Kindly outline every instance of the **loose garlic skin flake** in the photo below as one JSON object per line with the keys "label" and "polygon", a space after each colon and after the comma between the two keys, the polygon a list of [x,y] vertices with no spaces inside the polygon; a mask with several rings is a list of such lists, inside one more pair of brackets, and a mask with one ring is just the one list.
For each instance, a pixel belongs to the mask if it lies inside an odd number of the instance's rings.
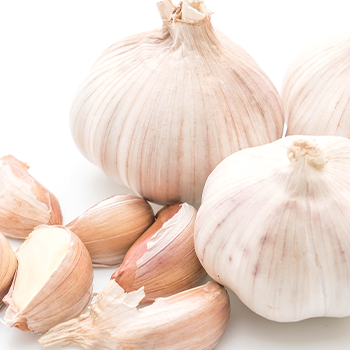
{"label": "loose garlic skin flake", "polygon": [[86,307],[91,299],[92,293],[93,270],[90,257],[84,245],[76,235],[64,227],[40,225],[31,233],[16,253],[18,261],[18,270],[9,292],[3,300],[9,307],[6,311],[4,321],[7,326],[16,327],[23,331],[44,332],[59,323],[66,321],[79,315]]}
{"label": "loose garlic skin flake", "polygon": [[41,224],[62,224],[62,216],[60,206],[56,197],[33,178],[27,171],[28,167],[26,164],[21,162],[14,157],[10,155],[0,159],[0,230],[5,236],[23,239],[27,237],[33,230],[37,226]]}
{"label": "loose garlic skin flake", "polygon": [[282,100],[284,105],[288,127],[287,135],[332,135],[350,138],[350,59],[350,33],[330,37],[307,48],[293,61],[284,78],[282,92]]}
{"label": "loose garlic skin flake", "polygon": [[12,248],[6,238],[0,232],[0,311],[5,305],[1,302],[2,298],[6,295],[10,287],[17,268],[17,260],[15,254],[12,249]]}
{"label": "loose garlic skin flake", "polygon": [[76,145],[85,157],[98,166],[114,181],[123,184],[148,200],[161,204],[182,202],[199,203],[206,178],[218,163],[227,156],[238,150],[271,142],[282,136],[283,120],[282,104],[275,88],[269,79],[247,52],[212,27],[210,14],[201,1],[185,1],[177,8],[168,0],[157,3],[163,22],[163,28],[145,33],[141,33],[119,41],[104,52],[95,64],[89,76],[83,83],[77,93],[71,109],[71,129]]}
{"label": "loose garlic skin flake", "polygon": [[75,319],[56,326],[39,339],[44,348],[61,343],[76,343],[89,350],[146,350],[150,349],[169,350],[211,350],[216,346],[225,330],[230,316],[230,306],[229,297],[224,287],[214,282],[209,282],[205,285],[165,298],[159,298],[151,305],[137,310],[138,303],[145,297],[142,289],[127,294],[117,283],[111,280],[85,313]]}
{"label": "loose garlic skin flake", "polygon": [[270,144],[237,152],[224,160],[210,175],[204,188],[202,205],[199,210],[195,228],[195,248],[199,259],[210,276],[223,285],[233,290],[246,305],[258,314],[271,320],[283,322],[292,322],[314,317],[344,317],[350,314],[350,140],[341,137],[323,136],[290,136]]}

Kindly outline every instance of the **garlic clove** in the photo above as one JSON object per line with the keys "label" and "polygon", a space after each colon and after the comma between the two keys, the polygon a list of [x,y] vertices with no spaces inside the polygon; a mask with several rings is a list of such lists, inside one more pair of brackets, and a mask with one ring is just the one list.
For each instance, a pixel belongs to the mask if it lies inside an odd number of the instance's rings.
{"label": "garlic clove", "polygon": [[[104,52],[94,65],[90,74],[80,87],[72,104],[71,115],[71,129],[75,143],[84,156],[99,167],[114,181],[124,185],[146,199],[159,204],[165,204],[181,202],[200,203],[202,191],[208,175],[221,160],[238,150],[268,143],[282,137],[284,117],[280,96],[270,80],[248,53],[214,28],[211,23],[211,16],[200,1],[183,1],[177,8],[168,0],[157,3],[163,22],[162,28],[120,40]],[[194,14],[205,15],[205,19],[194,18]]]}
{"label": "garlic clove", "polygon": [[350,33],[336,35],[311,45],[296,57],[288,69],[283,81],[282,94],[282,100],[284,105],[288,126],[287,135],[334,135],[350,138],[350,62],[349,58],[350,52]]}
{"label": "garlic clove", "polygon": [[126,255],[122,264],[111,277],[127,292],[137,290],[144,286],[145,298],[140,302],[145,303],[153,302],[156,298],[169,296],[190,288],[198,286],[206,276],[206,273],[202,267],[195,253],[193,236],[195,219],[197,212],[195,208],[185,203],[163,207],[157,214],[157,218],[154,224],[135,242]]}
{"label": "garlic clove", "polygon": [[93,302],[88,310],[77,318],[56,326],[40,338],[39,342],[45,347],[61,343],[76,343],[87,349],[119,350],[124,349],[142,350],[149,349],[181,350],[185,349],[208,350],[213,349],[220,339],[228,323],[230,312],[230,304],[228,295],[225,289],[215,282],[209,282],[203,286],[183,292],[167,298],[159,298],[151,305],[137,310],[138,303],[145,297],[142,289],[127,294],[117,283],[111,280]]}
{"label": "garlic clove", "polygon": [[0,233],[0,311],[5,305],[1,301],[8,292],[10,287],[17,268],[17,260],[15,254],[12,249],[12,248],[7,240],[4,235]]}
{"label": "garlic clove", "polygon": [[71,230],[82,240],[89,252],[94,266],[101,266],[114,267],[121,264],[126,253],[131,246],[147,229],[154,221],[154,216],[152,208],[145,199],[132,195],[116,195],[102,201],[89,209],[69,224],[66,226]]}
{"label": "garlic clove", "polygon": [[60,207],[56,197],[35,180],[27,171],[28,167],[26,164],[21,162],[14,157],[10,155],[1,159],[0,164],[0,230],[5,236],[24,239],[37,226],[41,224],[62,224],[62,216]]}
{"label": "garlic clove", "polygon": [[18,261],[18,269],[10,290],[3,300],[9,306],[4,317],[4,321],[7,326],[16,327],[23,331],[44,332],[57,324],[68,320],[78,315],[85,309],[91,298],[92,292],[93,271],[90,257],[84,245],[76,235],[65,227],[40,225],[28,236],[16,253]]}
{"label": "garlic clove", "polygon": [[199,259],[210,276],[218,282],[233,290],[242,301],[256,313],[270,320],[282,322],[293,322],[314,317],[350,317],[350,246],[349,242],[350,232],[349,218],[350,206],[350,140],[333,136],[290,136],[270,144],[237,152],[223,161],[208,178],[203,194],[203,201],[198,213],[195,228],[195,248]]}

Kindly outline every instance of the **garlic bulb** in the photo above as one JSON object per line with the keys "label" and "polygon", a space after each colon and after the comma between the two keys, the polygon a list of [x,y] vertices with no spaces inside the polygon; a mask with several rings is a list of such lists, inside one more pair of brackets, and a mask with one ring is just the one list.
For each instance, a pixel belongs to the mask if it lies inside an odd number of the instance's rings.
{"label": "garlic bulb", "polygon": [[349,223],[350,201],[350,140],[333,136],[290,136],[270,144],[237,152],[224,160],[210,175],[204,188],[202,205],[198,213],[195,229],[195,248],[199,258],[209,275],[218,282],[232,289],[247,306],[260,315],[274,321],[286,322],[297,321],[313,317],[344,317],[350,315],[350,227]]}
{"label": "garlic bulb", "polygon": [[128,252],[122,264],[112,276],[115,280],[127,293],[138,289],[144,286],[145,296],[141,303],[147,303],[152,302],[159,297],[166,297],[197,286],[202,282],[206,275],[195,253],[193,236],[195,220],[197,212],[195,208],[185,203],[183,204],[176,204],[162,208],[157,214],[157,219],[153,225],[135,242]]}
{"label": "garlic bulb", "polygon": [[119,41],[104,52],[95,64],[90,74],[77,92],[71,111],[71,130],[76,144],[85,157],[100,167],[111,179],[128,187],[146,199],[161,204],[181,202],[199,203],[206,178],[218,163],[227,156],[240,149],[268,143],[282,136],[283,116],[280,98],[274,86],[250,56],[240,47],[212,27],[210,14],[201,1],[184,0],[176,8],[169,0],[165,0],[157,4],[164,23],[161,29],[135,35]]}
{"label": "garlic bulb", "polygon": [[302,52],[294,61],[286,73],[283,84],[282,94],[282,98],[285,109],[289,135],[334,135],[350,138],[350,91],[349,87],[350,83],[350,33],[341,35],[337,35],[322,41],[311,46]]}
{"label": "garlic bulb", "polygon": [[76,235],[64,227],[40,225],[31,233],[16,253],[18,261],[18,269],[10,290],[3,300],[9,307],[6,311],[4,319],[6,326],[16,327],[23,331],[44,332],[61,322],[66,321],[78,315],[85,309],[91,298],[92,292],[93,271],[90,257],[84,245]]}
{"label": "garlic bulb", "polygon": [[144,199],[133,195],[116,195],[102,201],[89,209],[69,224],[66,226],[71,230],[78,235],[89,251],[92,261],[95,266],[102,266],[113,267],[121,264],[126,253],[131,246],[147,229],[154,221],[154,216],[152,208]]}
{"label": "garlic bulb", "polygon": [[13,156],[9,155],[1,159],[0,164],[0,230],[5,236],[24,239],[37,226],[41,224],[62,224],[62,216],[59,204],[55,196],[46,189],[31,176],[27,171],[28,167],[26,164],[19,161]]}
{"label": "garlic bulb", "polygon": [[0,233],[0,310],[5,306],[1,301],[8,291],[10,287],[17,268],[17,261],[14,253],[9,243],[5,237]]}
{"label": "garlic bulb", "polygon": [[103,350],[138,350],[155,349],[178,350],[190,349],[203,350],[213,349],[220,339],[225,330],[229,319],[230,309],[229,297],[225,289],[221,286],[214,282],[209,282],[203,286],[183,292],[167,298],[159,298],[151,305],[141,309],[137,309],[138,303],[145,297],[142,289],[127,294],[116,282],[110,281],[91,306],[89,310],[77,318],[56,326],[40,338],[39,342],[45,347],[60,343],[77,343],[86,349]]}

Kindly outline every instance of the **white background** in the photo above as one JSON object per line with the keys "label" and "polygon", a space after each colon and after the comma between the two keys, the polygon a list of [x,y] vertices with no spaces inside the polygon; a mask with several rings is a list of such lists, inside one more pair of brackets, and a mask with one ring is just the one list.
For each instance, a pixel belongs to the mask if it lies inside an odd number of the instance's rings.
{"label": "white background", "polygon": [[[111,195],[130,191],[109,181],[102,172],[83,158],[76,148],[70,134],[69,125],[69,110],[75,91],[88,73],[93,63],[103,50],[119,39],[131,34],[152,29],[162,24],[153,0],[109,0],[11,1],[0,0],[0,156],[11,154],[31,165],[31,174],[58,197],[63,211],[64,223],[68,223],[90,206]],[[292,1],[270,0],[248,0],[240,1],[218,0],[207,0],[206,5],[213,13],[212,20],[214,25],[250,53],[279,89],[286,69],[296,54],[306,46],[331,34],[349,30],[350,3],[346,0],[296,0]],[[286,349],[348,349],[350,342],[350,318],[340,319],[314,319],[292,324],[280,324],[266,320],[256,315],[241,303],[231,292],[232,315],[226,332],[216,350],[263,349],[275,350]],[[26,333],[0,325],[0,350],[41,349],[35,334]],[[95,269],[95,291],[100,291],[108,281],[113,269]],[[21,242],[11,240],[12,246],[16,249]],[[70,346],[65,349],[78,349],[79,347]]]}

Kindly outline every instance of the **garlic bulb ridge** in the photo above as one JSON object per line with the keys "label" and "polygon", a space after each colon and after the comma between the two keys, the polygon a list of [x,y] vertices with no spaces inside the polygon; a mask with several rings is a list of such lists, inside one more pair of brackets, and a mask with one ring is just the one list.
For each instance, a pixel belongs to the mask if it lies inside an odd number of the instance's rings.
{"label": "garlic bulb ridge", "polygon": [[76,144],[85,157],[100,167],[111,179],[128,187],[146,199],[161,204],[181,202],[199,203],[206,178],[218,163],[230,154],[241,149],[268,143],[282,136],[283,114],[280,98],[274,86],[247,52],[212,27],[210,14],[201,1],[184,1],[176,8],[169,0],[165,0],[157,4],[163,23],[162,29],[135,35],[119,41],[104,52],[94,65],[90,74],[78,90],[71,111],[71,131]]}
{"label": "garlic bulb ridge", "polygon": [[332,136],[290,136],[270,144],[240,151],[232,155],[219,164],[209,177],[203,191],[203,201],[198,213],[195,228],[195,248],[199,259],[210,276],[220,283],[232,289],[247,306],[260,315],[274,321],[291,322],[313,317],[341,317],[350,316],[350,260],[346,258],[350,253],[350,223],[349,219],[350,205],[350,139]]}
{"label": "garlic bulb ridge", "polygon": [[350,59],[350,33],[336,35],[314,44],[304,50],[291,64],[284,78],[282,90],[282,100],[284,105],[288,127],[287,135],[334,135],[350,138]]}

